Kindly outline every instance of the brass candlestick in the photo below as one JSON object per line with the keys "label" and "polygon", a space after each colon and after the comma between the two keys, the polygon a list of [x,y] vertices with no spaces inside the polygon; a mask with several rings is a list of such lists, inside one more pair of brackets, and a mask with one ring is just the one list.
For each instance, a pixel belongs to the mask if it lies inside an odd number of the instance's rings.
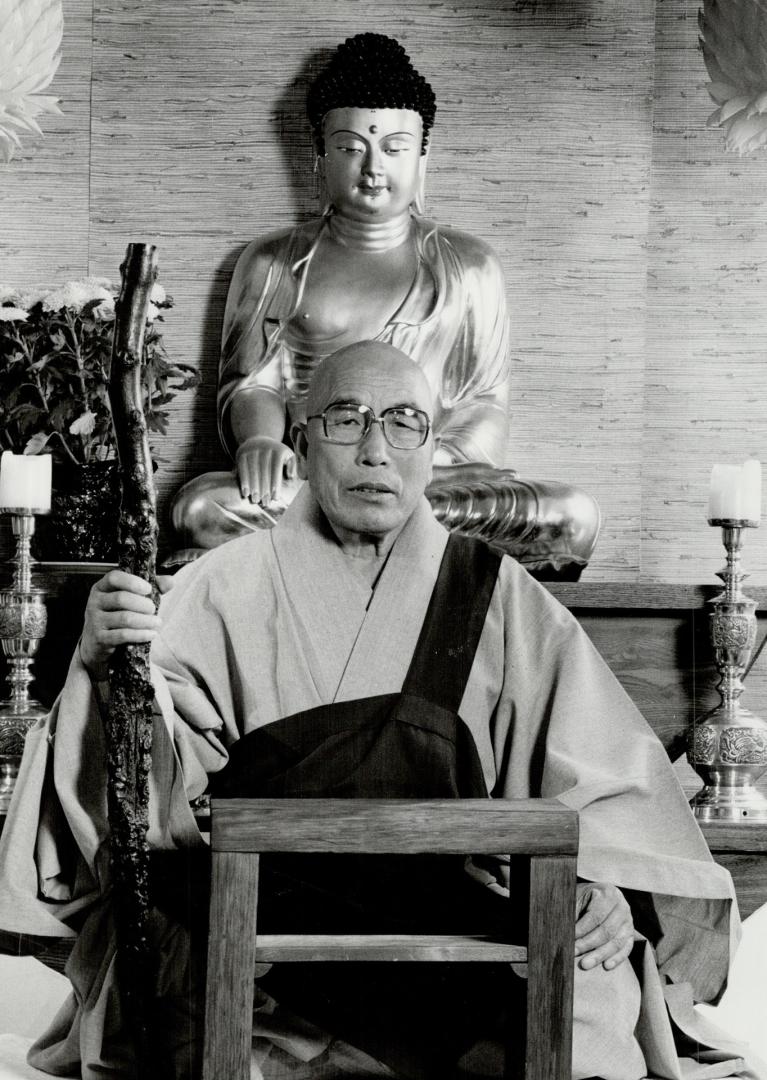
{"label": "brass candlestick", "polygon": [[758,521],[743,519],[712,519],[709,524],[721,526],[723,543],[727,553],[727,565],[716,574],[724,583],[724,591],[711,601],[714,609],[710,616],[710,633],[720,677],[717,688],[721,700],[714,710],[693,725],[688,746],[688,759],[706,784],[690,802],[695,816],[702,820],[767,820],[767,800],[753,785],[767,767],[767,723],[739,703],[743,688],[742,678],[756,638],[756,602],[743,594],[741,586],[746,576],[741,567],[742,532],[744,528],[758,526]]}
{"label": "brass candlestick", "polygon": [[40,641],[45,636],[47,620],[45,601],[46,590],[32,586],[32,567],[35,561],[30,554],[30,543],[35,527],[35,515],[49,511],[20,508],[12,508],[1,511],[10,515],[13,534],[16,540],[16,553],[10,564],[13,568],[13,580],[10,588],[0,590],[0,637],[4,654],[8,658],[9,672],[6,679],[11,688],[10,698],[0,704],[0,812],[7,811],[18,773],[25,738],[28,730],[49,711],[29,694],[29,685],[33,679],[30,669]]}

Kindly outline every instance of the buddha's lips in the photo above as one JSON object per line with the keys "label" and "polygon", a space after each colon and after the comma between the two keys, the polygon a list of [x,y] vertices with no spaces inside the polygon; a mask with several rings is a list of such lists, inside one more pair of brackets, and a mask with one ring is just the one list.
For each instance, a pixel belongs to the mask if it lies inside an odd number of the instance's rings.
{"label": "buddha's lips", "polygon": [[389,189],[386,185],[375,186],[369,185],[359,185],[359,190],[366,195],[377,195]]}

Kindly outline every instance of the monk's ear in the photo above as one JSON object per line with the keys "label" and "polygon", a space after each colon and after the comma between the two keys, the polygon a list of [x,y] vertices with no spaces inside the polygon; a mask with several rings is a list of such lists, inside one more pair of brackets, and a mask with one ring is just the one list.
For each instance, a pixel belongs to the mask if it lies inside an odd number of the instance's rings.
{"label": "monk's ear", "polygon": [[300,479],[306,480],[308,475],[307,466],[307,461],[308,443],[305,425],[297,423],[292,425],[290,433],[296,457],[297,467],[297,472]]}

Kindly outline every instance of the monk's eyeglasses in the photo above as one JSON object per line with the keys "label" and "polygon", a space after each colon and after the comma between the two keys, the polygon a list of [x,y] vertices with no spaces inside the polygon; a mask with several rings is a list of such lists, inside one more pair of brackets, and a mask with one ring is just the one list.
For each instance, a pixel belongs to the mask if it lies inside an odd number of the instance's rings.
{"label": "monk's eyeglasses", "polygon": [[386,408],[378,418],[367,405],[352,403],[335,403],[321,413],[310,416],[306,420],[322,419],[325,438],[330,442],[349,445],[357,444],[367,435],[374,423],[380,423],[385,438],[392,447],[398,449],[416,449],[424,445],[430,432],[431,422],[428,415],[423,411],[405,406]]}

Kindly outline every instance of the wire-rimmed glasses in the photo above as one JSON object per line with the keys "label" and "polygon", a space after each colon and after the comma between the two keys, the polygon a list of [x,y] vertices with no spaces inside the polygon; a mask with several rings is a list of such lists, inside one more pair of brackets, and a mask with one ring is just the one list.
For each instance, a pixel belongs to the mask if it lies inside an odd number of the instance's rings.
{"label": "wire-rimmed glasses", "polygon": [[430,432],[431,422],[427,412],[407,406],[396,406],[385,409],[378,418],[369,406],[356,403],[334,403],[321,413],[310,416],[306,420],[322,419],[324,436],[332,443],[351,445],[358,443],[366,436],[374,423],[380,423],[385,438],[392,447],[398,449],[416,449],[424,445]]}

